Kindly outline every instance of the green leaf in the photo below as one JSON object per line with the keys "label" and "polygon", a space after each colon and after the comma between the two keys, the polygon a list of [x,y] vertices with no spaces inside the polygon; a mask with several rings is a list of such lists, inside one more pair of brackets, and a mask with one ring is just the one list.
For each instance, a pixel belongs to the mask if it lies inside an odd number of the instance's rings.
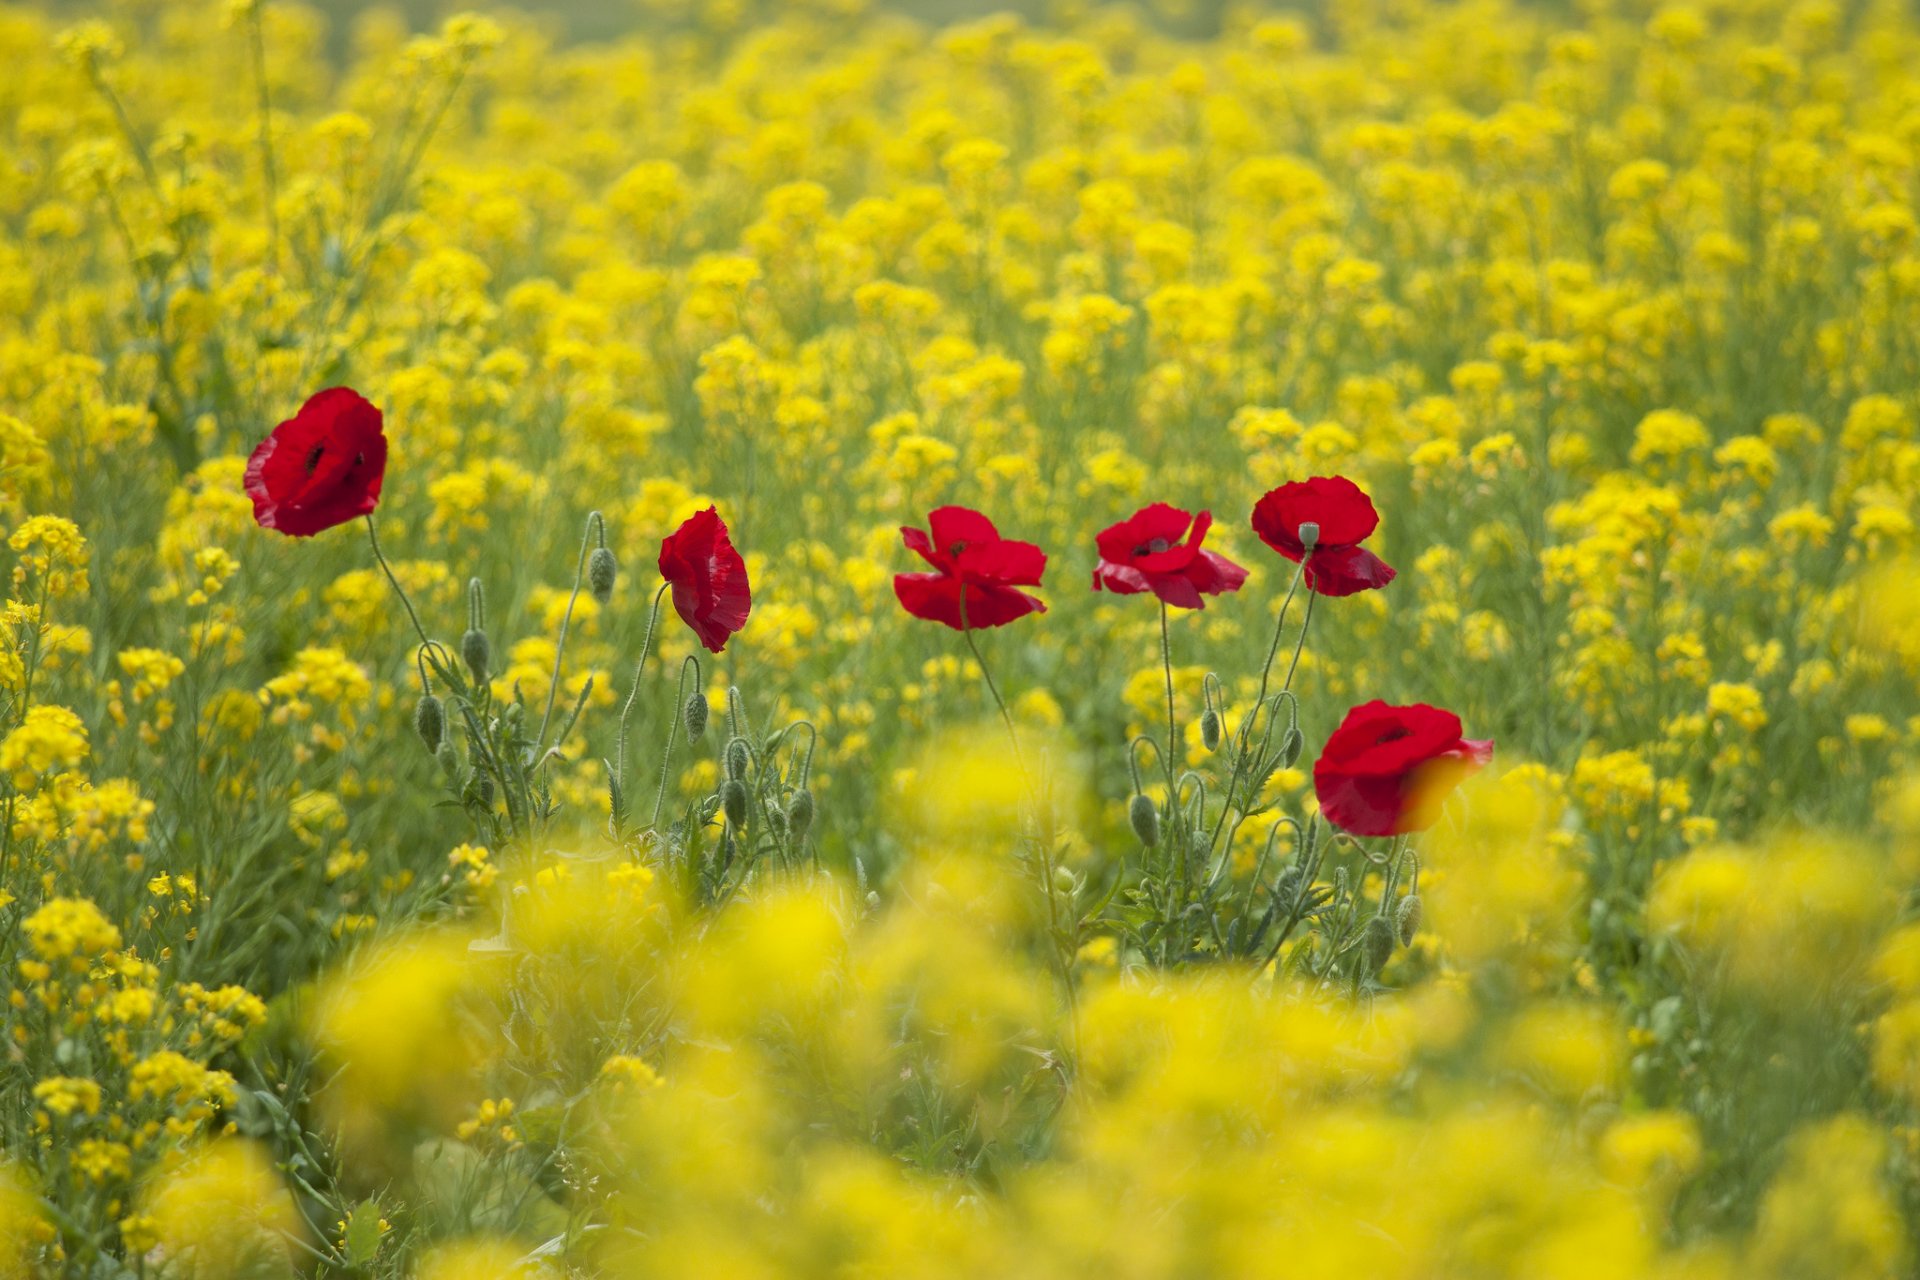
{"label": "green leaf", "polygon": [[373,1260],[379,1250],[382,1236],[380,1210],[376,1201],[370,1198],[359,1203],[348,1218],[344,1234],[343,1244],[349,1263],[356,1267],[365,1266]]}

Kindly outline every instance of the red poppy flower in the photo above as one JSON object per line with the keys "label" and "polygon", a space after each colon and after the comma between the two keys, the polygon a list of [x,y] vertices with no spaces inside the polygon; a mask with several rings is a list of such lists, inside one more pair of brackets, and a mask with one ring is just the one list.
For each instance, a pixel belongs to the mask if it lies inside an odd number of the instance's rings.
{"label": "red poppy flower", "polygon": [[991,521],[979,512],[955,506],[937,508],[929,514],[930,534],[913,527],[902,527],[902,542],[934,567],[935,572],[898,573],[893,583],[902,606],[913,616],[963,630],[999,627],[1034,612],[1045,612],[1046,604],[1016,587],[1040,585],[1047,557],[1034,544],[1002,538]]}
{"label": "red poppy flower", "polygon": [[352,389],[337,386],[312,395],[293,418],[279,424],[252,452],[245,471],[245,488],[253,503],[255,520],[261,527],[297,537],[308,537],[374,511],[379,499],[388,453],[381,411]]}
{"label": "red poppy flower", "polygon": [[1167,604],[1184,608],[1204,608],[1203,596],[1236,591],[1244,582],[1249,571],[1201,545],[1211,525],[1211,512],[1202,511],[1197,517],[1164,503],[1155,503],[1101,532],[1096,539],[1100,559],[1093,573],[1093,589],[1128,594],[1150,591]]}
{"label": "red poppy flower", "polygon": [[1455,714],[1426,704],[1395,706],[1376,700],[1351,709],[1332,735],[1314,767],[1315,788],[1323,813],[1335,827],[1358,836],[1390,836],[1423,829],[1432,824],[1440,805],[1464,777],[1491,761],[1494,742],[1463,739],[1461,722]]}
{"label": "red poppy flower", "polygon": [[[1279,486],[1262,497],[1253,510],[1251,526],[1264,543],[1296,564],[1305,559],[1304,579],[1309,588],[1325,596],[1343,596],[1386,586],[1396,575],[1396,571],[1372,553],[1359,546],[1377,527],[1379,517],[1366,493],[1344,476],[1312,478]],[[1314,548],[1308,553],[1300,531],[1307,522],[1319,526]]]}
{"label": "red poppy flower", "polygon": [[713,506],[691,516],[663,541],[658,560],[659,571],[671,586],[674,609],[707,649],[714,653],[722,652],[728,639],[744,627],[751,609],[750,589],[744,560],[733,544],[726,525]]}

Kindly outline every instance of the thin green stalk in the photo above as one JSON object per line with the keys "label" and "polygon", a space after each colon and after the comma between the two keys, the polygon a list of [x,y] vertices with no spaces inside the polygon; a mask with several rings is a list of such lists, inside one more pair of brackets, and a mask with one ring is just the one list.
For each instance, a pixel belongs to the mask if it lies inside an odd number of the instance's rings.
{"label": "thin green stalk", "polygon": [[690,664],[698,671],[697,659],[690,655],[683,663],[676,687],[674,713],[669,715],[669,737],[663,755],[655,803],[649,825],[657,829],[664,796],[673,748],[681,717],[677,713],[685,697],[683,692],[687,669]]}
{"label": "thin green stalk", "polygon": [[249,15],[249,32],[258,103],[258,119],[257,142],[260,153],[264,188],[264,208],[269,237],[269,265],[276,274],[279,269],[279,249],[281,238],[277,214],[277,173],[271,135],[271,100],[267,74],[261,6],[255,4]]}
{"label": "thin green stalk", "polygon": [[1171,784],[1178,775],[1178,763],[1180,752],[1180,744],[1177,731],[1175,689],[1171,659],[1169,625],[1169,607],[1163,600],[1160,605],[1160,639],[1166,690],[1168,725],[1168,752],[1166,761],[1170,787],[1169,803],[1171,804]]}
{"label": "thin green stalk", "polygon": [[596,525],[600,525],[602,542],[604,546],[604,527],[600,513],[596,511],[589,514],[576,566],[576,575],[560,625],[556,642],[556,653],[546,701],[535,744],[536,753],[544,745],[560,682],[565,649],[572,618],[586,573],[586,564]]}
{"label": "thin green stalk", "polygon": [[661,601],[670,585],[663,583],[653,598],[641,653],[636,663],[634,681],[619,720],[615,764],[615,777],[623,788],[626,780],[625,761],[631,715],[636,704],[644,664],[650,653],[659,614]]}
{"label": "thin green stalk", "polygon": [[427,634],[411,601],[394,572],[379,543],[373,515],[370,511],[365,518],[366,525],[373,554],[402,604],[421,642],[428,649],[428,660],[445,681],[458,688],[456,683],[432,652],[437,645]]}

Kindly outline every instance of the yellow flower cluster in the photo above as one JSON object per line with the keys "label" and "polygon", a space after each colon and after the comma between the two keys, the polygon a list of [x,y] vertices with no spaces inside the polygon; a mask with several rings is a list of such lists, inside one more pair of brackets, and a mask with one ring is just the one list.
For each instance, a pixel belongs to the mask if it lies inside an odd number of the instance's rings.
{"label": "yellow flower cluster", "polygon": [[[140,0],[66,26],[33,7],[0,11],[0,494],[10,597],[0,607],[0,1273],[487,1275],[1302,1275],[1882,1280],[1920,1255],[1920,201],[1920,16],[1890,0],[1357,0],[1280,14],[1259,3],[1079,4],[932,26],[918,4],[650,1],[563,27],[524,15],[460,15],[423,34],[386,9],[333,20],[293,0]],[[1321,837],[1327,905],[1296,897],[1304,928],[1236,967],[1225,934],[1151,960],[1128,939],[1162,925],[1128,800],[1193,807],[1220,847],[1192,879],[1295,891],[1319,803],[1313,764],[1344,708],[1376,698],[1449,707],[1501,760],[1411,843]],[[1247,527],[1262,490],[1337,472],[1372,495],[1392,585],[1339,600],[1302,588],[1278,652],[1301,737],[1234,805],[1200,780],[1250,712],[1293,570]],[[256,527],[248,454],[314,391],[350,382],[382,410],[389,451],[375,518],[307,539]],[[953,502],[1046,550],[1045,614],[962,641],[897,609],[900,529]],[[1206,546],[1250,570],[1246,587],[1168,621],[1139,598],[1087,591],[1096,531],[1157,500],[1213,515]],[[712,504],[746,557],[753,610],[722,655],[699,647],[656,574],[663,537]],[[583,527],[619,566],[612,592],[575,588]],[[974,731],[1000,697],[1021,749]],[[1170,729],[1169,768],[1125,744]]]}

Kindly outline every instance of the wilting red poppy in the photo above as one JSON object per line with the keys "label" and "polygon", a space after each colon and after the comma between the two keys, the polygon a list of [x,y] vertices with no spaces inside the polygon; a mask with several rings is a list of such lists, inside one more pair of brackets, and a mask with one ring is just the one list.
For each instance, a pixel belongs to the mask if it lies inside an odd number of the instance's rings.
{"label": "wilting red poppy", "polygon": [[729,638],[744,627],[752,606],[745,562],[732,543],[726,525],[713,506],[691,516],[663,541],[658,560],[659,571],[671,586],[674,609],[707,649],[715,653],[722,652]]}
{"label": "wilting red poppy", "polygon": [[979,512],[949,505],[930,512],[928,533],[908,526],[901,529],[903,543],[934,567],[935,572],[901,573],[894,578],[896,596],[911,615],[963,630],[997,627],[1046,608],[1041,600],[1015,588],[1040,585],[1047,557],[1034,544],[1002,538],[991,521]]}
{"label": "wilting red poppy", "polygon": [[1358,836],[1391,836],[1430,827],[1441,804],[1464,777],[1491,761],[1494,742],[1463,739],[1461,720],[1451,712],[1424,704],[1397,707],[1377,700],[1352,708],[1331,736],[1314,767],[1314,786],[1323,813],[1335,827]]}
{"label": "wilting red poppy", "polygon": [[[1388,585],[1397,572],[1374,554],[1359,546],[1377,527],[1379,517],[1366,493],[1346,477],[1332,476],[1284,484],[1264,495],[1254,507],[1251,524],[1257,535],[1271,548],[1296,564],[1305,559],[1304,580],[1309,588],[1325,596],[1343,596]],[[1301,535],[1301,525],[1311,523],[1319,527],[1314,547],[1309,554]]]}
{"label": "wilting red poppy", "polygon": [[1204,608],[1203,596],[1238,591],[1249,571],[1201,545],[1211,525],[1211,512],[1202,511],[1197,517],[1164,503],[1155,503],[1099,533],[1096,544],[1101,557],[1093,572],[1093,589],[1128,594],[1150,591],[1167,604],[1184,608]]}
{"label": "wilting red poppy", "polygon": [[245,471],[245,488],[253,503],[255,520],[261,527],[297,537],[308,537],[372,512],[377,506],[388,456],[381,411],[351,388],[335,387],[311,395],[294,417],[279,424],[252,452]]}

